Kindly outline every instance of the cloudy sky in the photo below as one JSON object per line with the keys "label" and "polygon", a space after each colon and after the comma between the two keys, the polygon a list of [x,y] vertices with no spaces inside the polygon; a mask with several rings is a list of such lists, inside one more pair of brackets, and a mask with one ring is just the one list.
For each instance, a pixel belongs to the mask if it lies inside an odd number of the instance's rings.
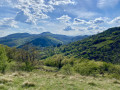
{"label": "cloudy sky", "polygon": [[0,0],[0,36],[5,36],[9,34],[16,33],[22,33],[26,32],[34,34],[37,34],[48,31],[49,32],[58,34],[73,35],[71,36],[80,35],[90,35],[98,33],[103,31],[111,27],[120,26],[120,0]]}

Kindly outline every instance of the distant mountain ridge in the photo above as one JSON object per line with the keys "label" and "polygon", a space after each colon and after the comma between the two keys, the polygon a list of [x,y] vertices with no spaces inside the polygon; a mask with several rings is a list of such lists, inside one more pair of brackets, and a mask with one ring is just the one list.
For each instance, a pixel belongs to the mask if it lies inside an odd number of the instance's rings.
{"label": "distant mountain ridge", "polygon": [[22,33],[17,33],[9,35],[5,37],[0,38],[0,44],[6,45],[10,47],[19,47],[24,46],[24,45],[29,43],[30,44],[34,46],[46,47],[47,46],[56,46],[58,44],[68,44],[68,43],[83,39],[84,38],[88,37],[87,35],[83,36],[75,36],[77,37],[63,35],[57,34],[53,34],[49,32],[44,32],[40,34],[36,34]]}

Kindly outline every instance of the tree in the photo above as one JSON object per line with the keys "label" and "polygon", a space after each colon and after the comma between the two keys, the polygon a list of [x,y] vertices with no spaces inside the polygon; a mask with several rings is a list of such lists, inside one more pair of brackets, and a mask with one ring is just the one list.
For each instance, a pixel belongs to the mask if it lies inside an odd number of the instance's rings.
{"label": "tree", "polygon": [[1,44],[0,47],[0,69],[1,73],[3,73],[4,74],[7,66],[7,62],[8,58],[7,58],[5,49]]}

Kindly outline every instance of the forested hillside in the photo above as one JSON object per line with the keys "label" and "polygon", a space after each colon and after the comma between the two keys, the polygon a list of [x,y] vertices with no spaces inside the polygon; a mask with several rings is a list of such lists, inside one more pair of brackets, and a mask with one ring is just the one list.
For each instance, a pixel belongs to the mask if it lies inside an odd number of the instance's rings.
{"label": "forested hillside", "polygon": [[116,28],[111,28],[107,30],[106,31],[96,35],[90,36],[90,37],[80,41],[74,42],[70,44],[62,46],[60,48],[61,53],[64,53],[65,56],[69,55],[72,56],[70,55],[77,57],[77,58],[82,57],[87,58],[91,60],[93,59],[98,61],[102,61],[114,63],[120,63],[120,27],[114,27]]}

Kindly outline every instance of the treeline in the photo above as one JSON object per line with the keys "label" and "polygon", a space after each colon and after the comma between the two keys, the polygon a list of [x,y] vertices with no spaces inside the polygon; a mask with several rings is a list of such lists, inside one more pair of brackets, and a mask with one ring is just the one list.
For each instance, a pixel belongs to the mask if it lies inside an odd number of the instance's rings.
{"label": "treeline", "polygon": [[56,47],[56,48],[52,46],[50,47],[41,47],[43,48],[38,47],[34,47],[29,45],[25,45],[24,47],[20,48],[14,48],[16,47],[11,48],[7,46],[3,45],[0,44],[0,69],[1,73],[5,73],[5,69],[6,71],[7,69],[15,71],[15,70],[19,70],[32,71],[35,67],[39,67],[39,64],[42,64],[40,63],[42,59],[43,60],[56,54],[59,52],[59,46]]}
{"label": "treeline", "polygon": [[40,63],[38,63],[40,59],[46,58],[51,55],[51,54],[46,51],[50,51],[50,50],[46,48],[47,49],[42,51],[42,48],[41,51],[36,49],[37,48],[33,47],[26,46],[23,48],[18,48],[20,49],[15,48],[11,48],[7,46],[1,45],[0,46],[0,71],[1,73],[5,73],[5,70],[9,70],[7,69],[15,71],[16,70],[20,70],[31,71],[35,68],[34,67],[38,65]]}

